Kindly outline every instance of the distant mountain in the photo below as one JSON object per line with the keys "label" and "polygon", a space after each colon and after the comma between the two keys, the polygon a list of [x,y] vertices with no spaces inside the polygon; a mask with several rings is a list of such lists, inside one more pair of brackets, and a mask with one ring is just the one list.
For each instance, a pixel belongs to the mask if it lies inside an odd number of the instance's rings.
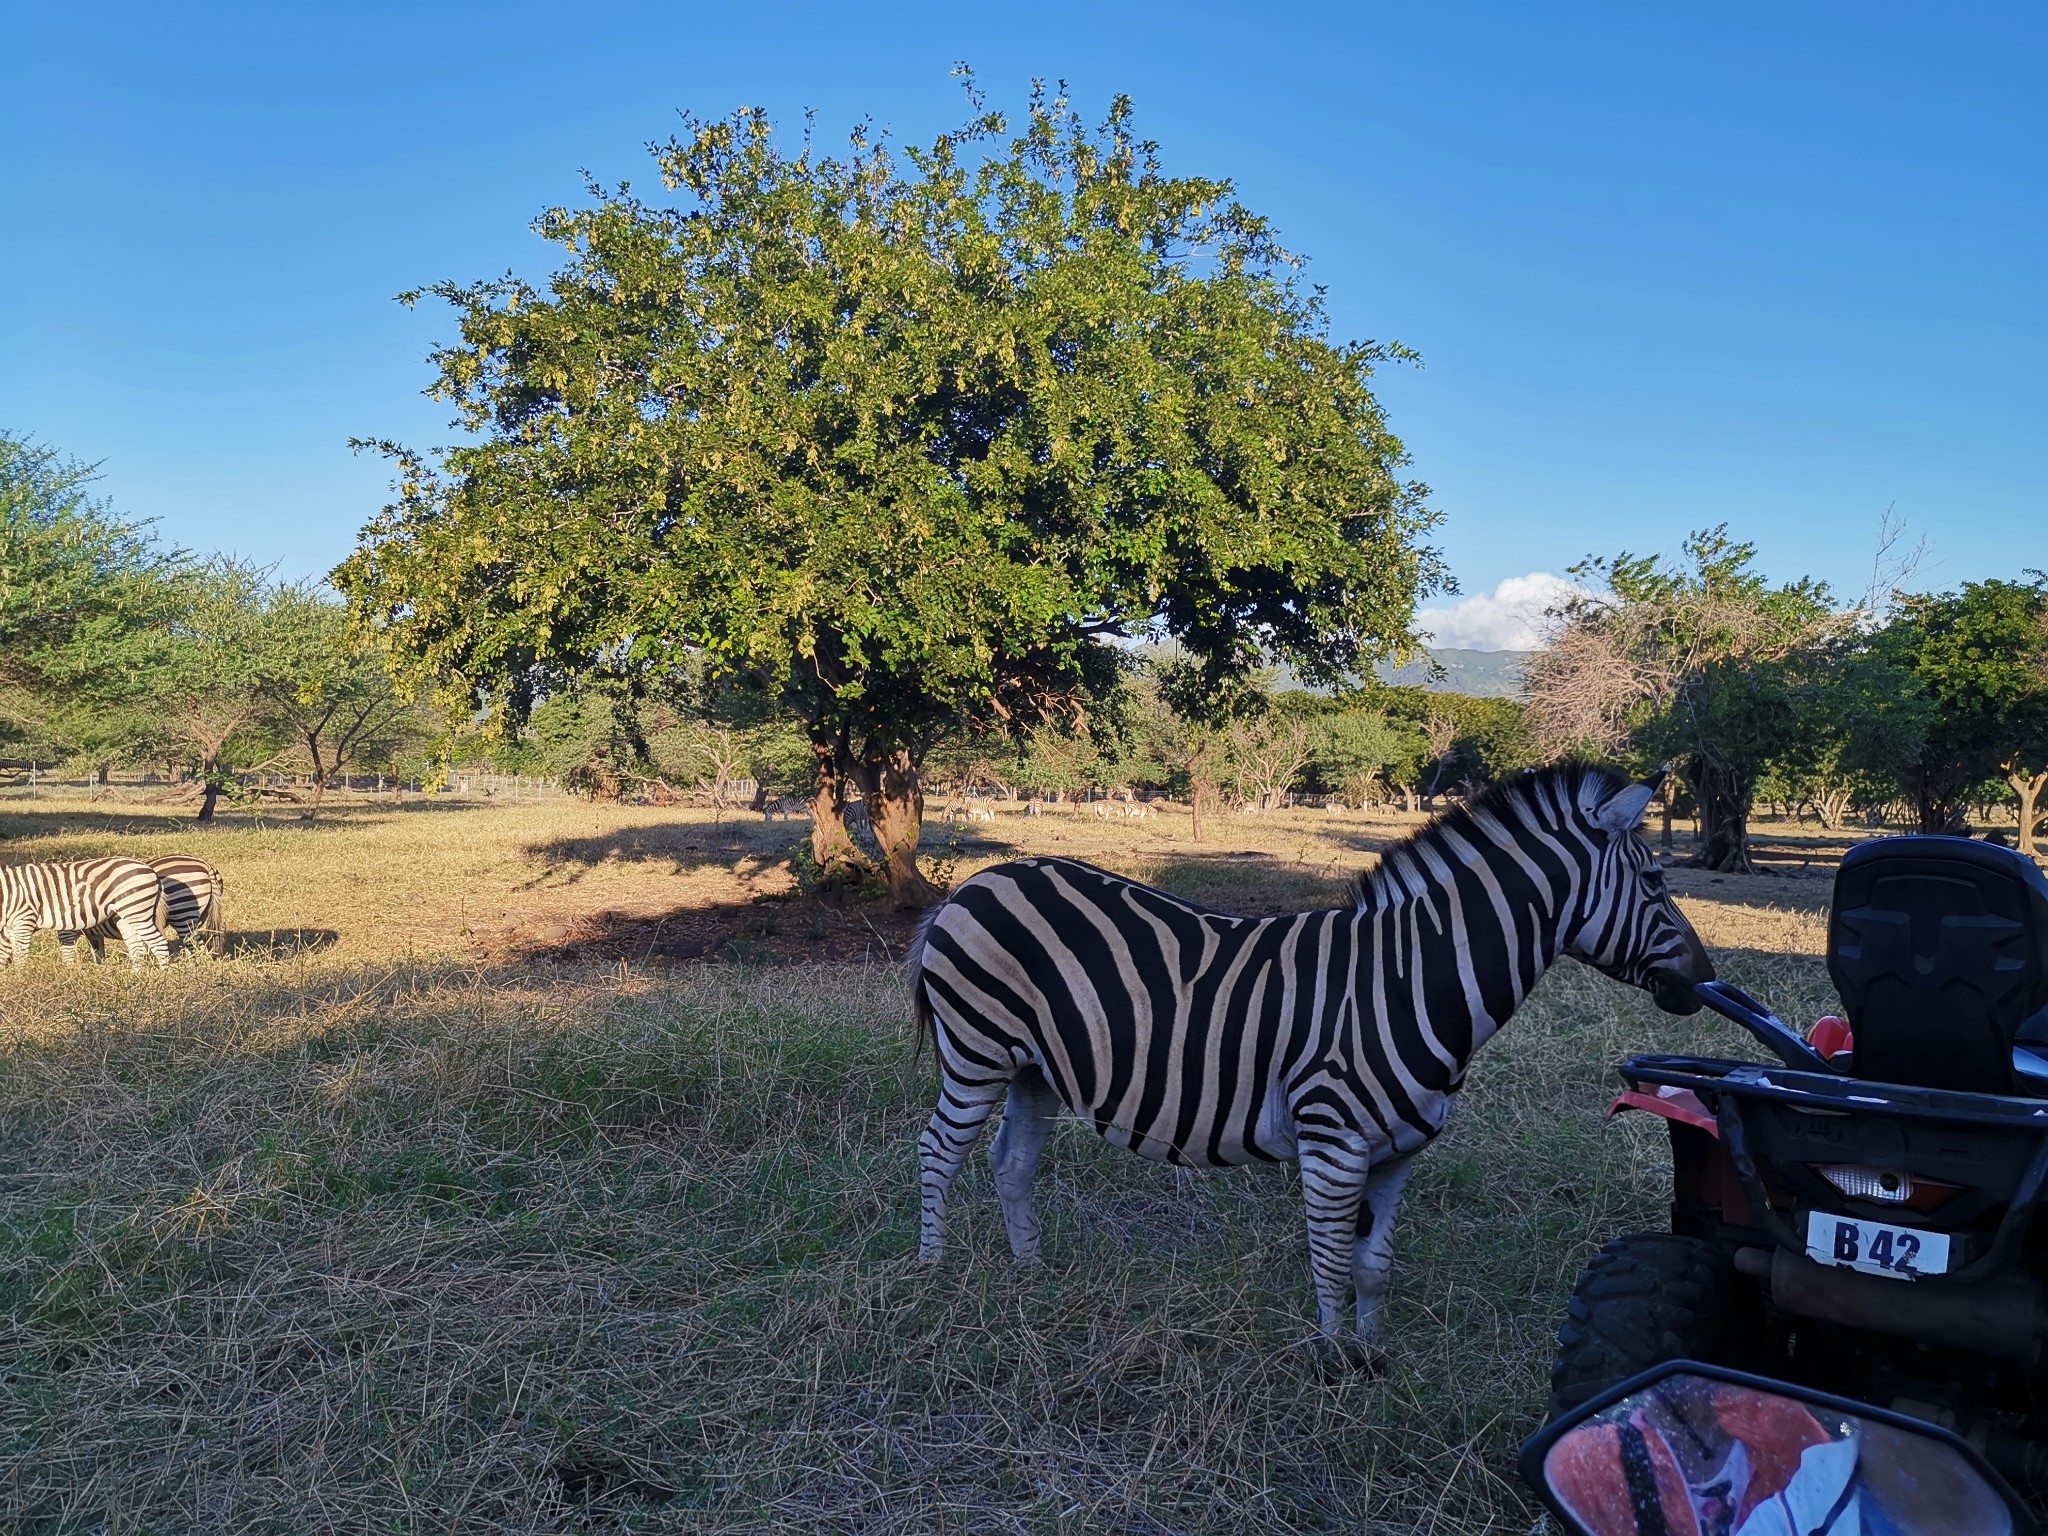
{"label": "distant mountain", "polygon": [[1447,648],[1429,651],[1441,675],[1433,675],[1430,664],[1420,659],[1398,668],[1383,665],[1378,672],[1382,682],[1485,697],[1508,697],[1520,694],[1523,687],[1523,668],[1532,651],[1493,651]]}

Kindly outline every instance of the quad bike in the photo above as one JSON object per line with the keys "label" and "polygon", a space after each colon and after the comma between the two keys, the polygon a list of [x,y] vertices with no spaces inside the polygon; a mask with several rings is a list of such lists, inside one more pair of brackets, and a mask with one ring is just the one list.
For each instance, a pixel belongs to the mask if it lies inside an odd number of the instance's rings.
{"label": "quad bike", "polygon": [[1849,851],[1836,878],[1827,924],[1828,967],[1847,1019],[1825,1020],[1805,1039],[1741,989],[1719,981],[1700,984],[1705,1005],[1742,1025],[1776,1057],[1775,1064],[1669,1055],[1636,1055],[1619,1068],[1627,1087],[1612,1111],[1646,1111],[1667,1121],[1673,1170],[1670,1231],[1617,1237],[1598,1252],[1573,1288],[1552,1371],[1553,1419],[1660,1363],[1683,1358],[1762,1375],[1895,1411],[1954,1431],[2022,1485],[2048,1486],[2048,1224],[2034,1221],[2048,1178],[2048,876],[2019,852],[1964,838],[1918,836],[1873,840]]}

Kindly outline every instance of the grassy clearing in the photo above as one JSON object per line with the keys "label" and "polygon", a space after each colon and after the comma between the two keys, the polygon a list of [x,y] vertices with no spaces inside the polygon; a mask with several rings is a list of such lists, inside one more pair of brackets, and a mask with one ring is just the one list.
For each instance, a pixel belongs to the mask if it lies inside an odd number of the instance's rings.
{"label": "grassy clearing", "polygon": [[[1535,1518],[1512,1481],[1511,1452],[1538,1414],[1550,1332],[1572,1273],[1602,1237],[1662,1217],[1661,1136],[1652,1125],[1601,1122],[1613,1060],[1634,1049],[1733,1044],[1577,967],[1562,967],[1479,1065],[1447,1137],[1423,1160],[1405,1209],[1392,1307],[1393,1368],[1378,1384],[1334,1368],[1306,1342],[1311,1316],[1297,1193],[1287,1170],[1176,1175],[1063,1128],[1040,1175],[1049,1262],[1034,1273],[1011,1269],[980,1158],[962,1180],[955,1255],[934,1274],[915,1265],[915,1134],[929,1106],[929,1064],[914,1065],[895,967],[804,959],[809,919],[782,895],[774,853],[790,829],[572,804],[462,811],[354,807],[323,827],[231,825],[203,840],[138,810],[14,803],[0,819],[10,856],[205,846],[229,877],[234,957],[159,974],[60,969],[46,946],[0,989],[0,1530],[55,1531],[1516,1531]],[[996,835],[1099,858],[1212,899],[1259,907],[1334,888],[1370,834],[1299,817],[1236,825],[1201,850],[1151,828],[1033,827],[1020,817]],[[517,937],[612,911],[770,913],[751,965],[535,967],[503,959]],[[1808,1018],[1823,1000],[1811,887],[1703,885],[1690,904],[1735,978]]]}

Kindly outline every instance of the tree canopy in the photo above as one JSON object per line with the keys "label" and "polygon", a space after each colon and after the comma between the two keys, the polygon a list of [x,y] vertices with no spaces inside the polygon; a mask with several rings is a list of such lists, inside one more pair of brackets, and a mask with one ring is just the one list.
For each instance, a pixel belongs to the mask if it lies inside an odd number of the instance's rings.
{"label": "tree canopy", "polygon": [[90,467],[64,458],[55,450],[0,431],[0,714],[17,734],[33,734],[49,726],[53,711],[65,713],[92,732],[115,728],[116,694],[130,686],[151,626],[162,619],[180,559],[154,545],[145,526],[121,520],[90,492],[96,475]]}
{"label": "tree canopy", "polygon": [[864,795],[899,898],[928,896],[915,867],[918,765],[936,738],[963,725],[1020,729],[1078,711],[1107,668],[1104,639],[1148,633],[1177,638],[1216,680],[1278,657],[1307,679],[1337,678],[1404,647],[1417,598],[1445,584],[1437,556],[1419,541],[1435,521],[1368,384],[1376,365],[1410,355],[1394,344],[1331,342],[1320,297],[1227,181],[1168,175],[1120,98],[1098,129],[1036,90],[1018,132],[981,104],[961,130],[900,154],[863,129],[838,157],[778,143],[763,112],[697,122],[655,154],[672,207],[594,186],[589,206],[546,212],[536,226],[566,257],[544,289],[516,279],[428,289],[456,308],[461,338],[435,354],[437,396],[455,404],[470,440],[430,461],[400,449],[397,496],[335,578],[411,675],[455,685],[509,719],[563,679],[599,672],[648,679],[701,655],[765,688],[801,721],[818,764],[814,851],[829,871],[855,860],[838,814],[850,792]]}
{"label": "tree canopy", "polygon": [[2022,798],[2022,841],[2031,836],[2031,799],[2020,785],[2048,765],[2048,578],[2031,572],[2032,580],[1971,582],[1951,593],[1902,597],[1899,616],[1880,637],[1879,652],[1911,678],[1934,705],[1923,733],[1901,776],[1918,809],[1923,832],[1943,832],[1959,824],[1967,798],[1984,781],[2006,775]]}

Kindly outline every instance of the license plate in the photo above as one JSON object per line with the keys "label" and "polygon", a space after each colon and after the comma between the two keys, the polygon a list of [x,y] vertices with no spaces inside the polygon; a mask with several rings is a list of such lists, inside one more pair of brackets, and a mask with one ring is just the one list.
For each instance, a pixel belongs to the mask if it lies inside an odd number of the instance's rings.
{"label": "license plate", "polygon": [[1810,1212],[1807,1219],[1807,1256],[1818,1263],[1887,1277],[1911,1280],[1925,1274],[1942,1274],[1948,1270],[1950,1242],[1948,1235],[1822,1212]]}

